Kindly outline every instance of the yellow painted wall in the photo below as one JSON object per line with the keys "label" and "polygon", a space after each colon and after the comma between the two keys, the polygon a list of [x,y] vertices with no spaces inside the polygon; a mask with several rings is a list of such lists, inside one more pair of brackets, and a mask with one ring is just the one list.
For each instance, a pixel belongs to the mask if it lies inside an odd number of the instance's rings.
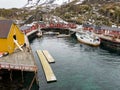
{"label": "yellow painted wall", "polygon": [[[0,52],[6,52],[6,51],[10,53],[13,53],[15,49],[16,47],[17,49],[17,47],[14,42],[13,40],[13,36],[16,35],[16,38],[18,42],[20,45],[24,45],[25,42],[24,35],[15,24],[12,24],[11,29],[7,38],[8,39],[0,39],[0,43],[3,43],[1,44],[0,45]],[[2,46],[3,48],[1,48]],[[4,46],[5,47],[3,47],[3,46]]]}
{"label": "yellow painted wall", "polygon": [[0,39],[0,52],[6,52],[7,50],[6,51],[7,44],[7,40],[5,39]]}
{"label": "yellow painted wall", "polygon": [[17,26],[15,26],[16,32],[17,30],[16,35],[17,39],[19,44],[22,45],[24,45],[25,41],[25,38],[24,33],[20,30],[19,29]]}

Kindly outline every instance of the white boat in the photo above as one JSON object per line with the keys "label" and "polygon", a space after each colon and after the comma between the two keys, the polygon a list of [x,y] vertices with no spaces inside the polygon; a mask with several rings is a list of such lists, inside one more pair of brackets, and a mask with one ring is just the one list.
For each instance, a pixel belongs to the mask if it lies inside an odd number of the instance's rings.
{"label": "white boat", "polygon": [[76,36],[79,42],[80,41],[82,43],[93,46],[99,46],[100,44],[100,38],[96,36],[91,32],[81,31],[77,32],[76,31]]}

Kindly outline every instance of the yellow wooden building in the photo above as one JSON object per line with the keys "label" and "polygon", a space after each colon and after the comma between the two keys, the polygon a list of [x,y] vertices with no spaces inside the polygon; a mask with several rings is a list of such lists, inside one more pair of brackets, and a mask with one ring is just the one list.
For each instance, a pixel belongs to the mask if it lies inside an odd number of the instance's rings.
{"label": "yellow wooden building", "polygon": [[4,52],[13,53],[17,47],[18,48],[20,46],[24,45],[25,41],[24,34],[20,31],[22,30],[19,30],[18,26],[11,20],[0,20],[0,52]]}

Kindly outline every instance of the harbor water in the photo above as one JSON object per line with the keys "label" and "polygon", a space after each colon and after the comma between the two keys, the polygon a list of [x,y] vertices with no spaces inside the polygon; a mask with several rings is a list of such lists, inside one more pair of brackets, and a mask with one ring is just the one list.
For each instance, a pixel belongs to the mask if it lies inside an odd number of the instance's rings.
{"label": "harbor water", "polygon": [[[120,90],[120,55],[116,54],[117,53],[112,53],[99,47],[93,47],[79,43],[76,39],[72,37],[62,38],[58,38],[55,36],[44,36],[41,38],[37,38],[31,41],[31,45],[34,55],[35,59],[39,69],[38,73],[39,81],[39,90]],[[44,72],[36,52],[36,50],[48,50],[55,60],[55,63],[50,64],[57,79],[57,82],[47,83],[44,73]]]}

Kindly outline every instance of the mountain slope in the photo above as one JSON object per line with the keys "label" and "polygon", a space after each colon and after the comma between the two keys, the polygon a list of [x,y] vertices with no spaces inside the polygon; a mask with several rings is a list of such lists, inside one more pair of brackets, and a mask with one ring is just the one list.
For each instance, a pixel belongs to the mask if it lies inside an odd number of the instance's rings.
{"label": "mountain slope", "polygon": [[37,6],[42,5],[40,6],[45,5],[56,6],[54,5],[59,6],[72,2],[75,1],[81,2],[80,3],[84,1],[85,0],[28,0],[28,3],[24,6],[27,7],[36,7],[37,4]]}

